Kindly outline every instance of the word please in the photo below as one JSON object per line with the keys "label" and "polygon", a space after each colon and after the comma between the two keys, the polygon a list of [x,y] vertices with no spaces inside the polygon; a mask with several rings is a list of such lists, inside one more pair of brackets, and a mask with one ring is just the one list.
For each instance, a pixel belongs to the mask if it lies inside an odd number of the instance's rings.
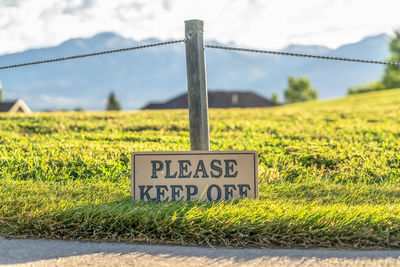
{"label": "word please", "polygon": [[[199,193],[201,193],[196,185],[154,185],[142,185],[144,186],[139,186],[140,194],[139,200],[155,200],[159,201],[178,200],[183,199],[186,195],[186,200],[190,200]],[[206,193],[205,196],[209,201],[219,201],[223,198],[225,200],[229,200],[233,198],[234,193],[238,193],[240,198],[247,197],[248,191],[251,189],[249,184],[237,184],[239,185],[228,184],[221,186],[214,184],[209,185],[203,193]],[[151,198],[151,195],[155,195],[155,198]]]}
{"label": "word please", "polygon": [[189,160],[177,160],[173,165],[177,167],[173,170],[171,169],[172,165],[172,160],[166,160],[162,161],[158,160],[151,160],[152,168],[152,174],[151,178],[158,178],[160,172],[164,178],[207,178],[218,178],[222,177],[227,178],[233,178],[237,177],[238,173],[235,167],[237,167],[237,161],[235,160],[227,159],[222,161],[215,159],[210,161],[210,163],[206,165],[203,160],[198,160],[197,162],[193,162]]}

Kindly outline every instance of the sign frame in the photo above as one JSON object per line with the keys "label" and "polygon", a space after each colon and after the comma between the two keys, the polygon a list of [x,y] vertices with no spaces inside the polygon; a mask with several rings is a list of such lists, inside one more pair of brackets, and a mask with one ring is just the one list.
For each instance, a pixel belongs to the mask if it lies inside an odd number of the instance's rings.
{"label": "sign frame", "polygon": [[[135,152],[131,152],[131,197],[136,201],[141,201],[136,198],[136,170],[135,166],[136,160],[136,156],[169,156],[167,155],[173,156],[196,155],[208,155],[206,156],[215,155],[215,156],[222,155],[232,155],[236,154],[241,155],[245,154],[246,155],[253,155],[252,160],[254,163],[254,168],[253,172],[254,176],[252,180],[254,184],[254,194],[246,198],[257,199],[259,194],[258,179],[258,155],[257,151],[252,150],[234,151],[213,151],[199,150],[197,151],[169,151]],[[200,199],[196,199],[196,201],[205,201],[200,196]],[[219,201],[223,201],[222,199]]]}

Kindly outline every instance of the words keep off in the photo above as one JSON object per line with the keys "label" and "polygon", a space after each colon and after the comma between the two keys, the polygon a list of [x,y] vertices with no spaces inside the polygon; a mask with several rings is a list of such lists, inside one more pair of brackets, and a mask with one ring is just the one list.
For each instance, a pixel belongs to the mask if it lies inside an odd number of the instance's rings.
{"label": "words keep off", "polygon": [[257,153],[254,151],[235,151],[231,152],[219,151],[214,152],[202,151],[194,152],[140,152],[132,154],[132,179],[131,188],[133,199],[141,201],[148,201],[152,200],[161,201],[186,200],[199,200],[214,201],[229,200],[241,198],[256,198],[258,193],[257,161]]}

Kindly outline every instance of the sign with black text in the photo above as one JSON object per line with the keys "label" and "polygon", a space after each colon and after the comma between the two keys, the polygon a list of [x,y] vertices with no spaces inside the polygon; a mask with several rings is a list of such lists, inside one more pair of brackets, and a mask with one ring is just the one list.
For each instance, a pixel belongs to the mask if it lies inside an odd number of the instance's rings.
{"label": "sign with black text", "polygon": [[191,151],[189,152],[136,152],[132,153],[132,172],[131,191],[133,199],[139,201],[161,201],[188,200],[215,201],[230,200],[244,198],[256,198],[258,195],[258,161],[257,152],[253,151]]}

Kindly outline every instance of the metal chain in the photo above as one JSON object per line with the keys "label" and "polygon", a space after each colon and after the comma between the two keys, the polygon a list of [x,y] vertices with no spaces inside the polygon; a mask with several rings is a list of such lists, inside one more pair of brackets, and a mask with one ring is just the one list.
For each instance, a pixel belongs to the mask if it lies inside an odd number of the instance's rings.
{"label": "metal chain", "polygon": [[347,58],[341,57],[323,56],[307,54],[294,53],[286,52],[275,51],[265,50],[252,49],[242,48],[231,47],[215,45],[205,45],[205,47],[210,48],[229,50],[248,52],[261,53],[279,55],[289,56],[302,57],[313,58],[330,60],[347,61],[365,63],[379,64],[388,65],[400,66],[400,63],[396,62],[391,62],[372,60],[361,59]]}
{"label": "metal chain", "polygon": [[182,40],[177,40],[164,42],[156,43],[145,45],[131,47],[119,49],[102,51],[86,54],[82,54],[73,56],[50,59],[38,61],[28,62],[20,64],[19,64],[0,66],[0,70],[14,68],[32,65],[47,63],[55,62],[74,59],[101,55],[113,53],[122,52],[146,48],[159,46],[173,44],[177,43],[184,42],[183,38]]}
{"label": "metal chain", "polygon": [[[339,57],[325,56],[306,54],[286,52],[265,50],[242,48],[233,47],[214,45],[205,45],[205,47],[209,48],[229,50],[247,52],[261,53],[278,55],[291,56],[313,58],[331,60],[345,61],[365,63],[380,64],[387,65],[400,66],[400,63],[396,62],[392,62],[372,60],[360,59],[349,58]],[[48,63],[61,61],[81,58],[102,55],[106,54],[122,52],[146,48],[166,45],[178,43],[185,42],[185,38],[181,40],[178,40],[156,43],[145,45],[138,46],[119,49],[102,51],[98,52],[77,55],[73,56],[50,59],[38,61],[28,62],[19,64],[0,66],[0,70],[20,67],[32,65]]]}

